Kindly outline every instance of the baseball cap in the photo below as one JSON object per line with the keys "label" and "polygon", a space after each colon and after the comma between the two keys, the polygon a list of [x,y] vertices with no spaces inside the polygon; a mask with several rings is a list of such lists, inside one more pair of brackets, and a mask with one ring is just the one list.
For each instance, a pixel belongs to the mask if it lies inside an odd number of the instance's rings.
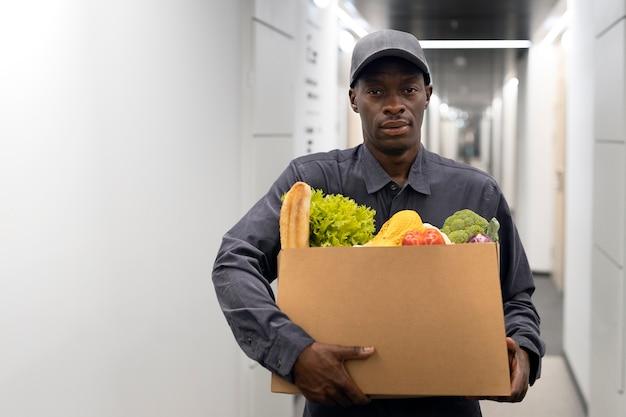
{"label": "baseball cap", "polygon": [[430,85],[431,81],[430,71],[423,51],[416,37],[410,33],[394,30],[387,29],[371,33],[360,39],[356,44],[353,50],[351,63],[350,80],[350,87],[353,87],[362,70],[370,63],[375,60],[382,57],[396,57],[404,59],[416,65],[424,74],[424,80],[426,85]]}

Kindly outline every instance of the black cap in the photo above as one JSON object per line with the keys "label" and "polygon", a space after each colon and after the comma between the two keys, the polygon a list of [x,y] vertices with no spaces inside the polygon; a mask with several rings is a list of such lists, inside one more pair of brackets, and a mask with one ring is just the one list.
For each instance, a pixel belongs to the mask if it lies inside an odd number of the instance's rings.
{"label": "black cap", "polygon": [[404,59],[414,64],[423,72],[425,84],[429,86],[431,82],[430,71],[424,53],[416,37],[410,33],[394,30],[383,30],[371,33],[360,39],[356,44],[353,51],[352,56],[350,76],[350,87],[353,87],[358,77],[362,71],[368,64],[377,59],[383,57],[396,57]]}

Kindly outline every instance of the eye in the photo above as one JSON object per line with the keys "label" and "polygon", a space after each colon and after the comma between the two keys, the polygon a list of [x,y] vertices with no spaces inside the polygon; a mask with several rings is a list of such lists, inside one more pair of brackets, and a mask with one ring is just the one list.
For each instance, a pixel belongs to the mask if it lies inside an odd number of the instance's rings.
{"label": "eye", "polygon": [[379,88],[371,88],[367,90],[367,94],[370,95],[375,96],[379,96],[383,94],[383,90]]}
{"label": "eye", "polygon": [[405,94],[410,95],[417,93],[419,90],[415,87],[408,87],[403,90],[404,95]]}

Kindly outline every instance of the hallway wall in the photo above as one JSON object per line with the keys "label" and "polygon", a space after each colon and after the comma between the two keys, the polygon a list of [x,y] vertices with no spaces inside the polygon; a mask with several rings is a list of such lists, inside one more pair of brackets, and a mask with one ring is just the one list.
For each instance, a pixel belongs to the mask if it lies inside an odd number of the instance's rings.
{"label": "hallway wall", "polygon": [[592,243],[590,239],[583,239],[582,236],[592,236],[592,200],[589,196],[593,186],[593,105],[594,96],[590,92],[594,87],[593,73],[594,69],[593,58],[594,35],[592,26],[588,24],[589,16],[593,14],[593,4],[585,0],[568,0],[570,27],[565,44],[567,60],[567,90],[566,95],[567,105],[565,199],[564,309],[563,348],[586,403],[590,402],[590,390],[591,330],[590,326],[591,308],[591,259]]}
{"label": "hallway wall", "polygon": [[591,344],[590,417],[618,417],[626,414],[626,325],[625,311],[626,287],[624,281],[625,238],[626,152],[626,132],[624,119],[626,95],[624,87],[626,71],[626,5],[623,1],[611,0],[602,0],[594,3],[594,91],[593,202],[593,236],[591,302]]}
{"label": "hallway wall", "polygon": [[516,206],[517,224],[532,270],[536,272],[552,272],[552,261],[554,205],[553,138],[555,130],[553,104],[555,93],[555,75],[552,69],[555,63],[552,45],[535,42],[528,53],[528,65],[525,98],[526,120],[525,135],[519,148],[522,153],[519,158],[520,164],[518,171],[518,202]]}
{"label": "hallway wall", "polygon": [[238,114],[240,103],[239,1],[215,2],[149,0],[98,2],[63,0],[0,3],[0,253],[0,358],[0,415],[16,417],[203,416],[234,416],[238,415],[239,351],[216,302],[209,274],[222,233],[240,214],[240,148]]}

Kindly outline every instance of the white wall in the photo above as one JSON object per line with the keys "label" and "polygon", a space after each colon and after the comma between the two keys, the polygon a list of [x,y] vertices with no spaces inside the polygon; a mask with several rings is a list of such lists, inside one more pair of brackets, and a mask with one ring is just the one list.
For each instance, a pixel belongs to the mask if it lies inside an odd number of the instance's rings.
{"label": "white wall", "polygon": [[491,134],[493,122],[491,112],[492,114],[491,106],[490,106],[482,113],[479,126],[480,144],[480,158],[478,167],[484,171],[489,171],[491,156],[491,150],[492,136]]}
{"label": "white wall", "polygon": [[[318,54],[318,61],[316,65],[304,70],[305,76],[317,78],[318,84],[316,91],[319,95],[319,99],[315,103],[298,100],[296,105],[305,113],[303,119],[298,120],[305,126],[298,126],[299,131],[306,130],[307,125],[313,125],[315,132],[314,141],[311,152],[320,152],[337,149],[344,140],[339,140],[338,121],[338,100],[339,90],[337,84],[338,72],[338,27],[336,10],[338,6],[336,0],[332,0],[326,8],[321,9],[315,6],[311,0],[305,1],[307,13],[303,18],[304,22],[302,26],[305,32],[309,32],[319,38],[315,43]],[[306,135],[297,135],[295,140],[299,143],[306,142]],[[319,117],[306,113],[311,110],[319,112]],[[308,22],[312,20],[319,29],[315,30]],[[296,145],[296,154],[300,148]],[[304,52],[304,44],[302,48]],[[342,97],[346,96],[342,93]]]}
{"label": "white wall", "polygon": [[238,412],[238,350],[216,303],[209,275],[221,235],[239,214],[239,2],[157,1],[122,1],[96,2],[60,1],[3,2],[0,8],[0,266],[0,415],[7,416],[235,416]]}
{"label": "white wall", "polygon": [[591,190],[593,181],[593,114],[590,110],[593,106],[593,94],[589,93],[594,89],[593,72],[593,28],[588,23],[588,17],[592,15],[593,4],[585,0],[570,0],[567,5],[570,16],[570,29],[565,43],[567,62],[567,112],[565,198],[565,247],[563,348],[586,402],[590,401],[590,350],[591,258],[591,241],[580,236],[592,236],[592,201],[587,190]]}
{"label": "white wall", "polygon": [[439,142],[439,153],[446,158],[454,159],[458,159],[458,151],[459,137],[460,133],[456,121],[443,117],[440,119],[439,128],[440,135]]}
{"label": "white wall", "polygon": [[503,104],[501,95],[501,91],[497,91],[495,96],[491,104],[492,127],[491,158],[493,175],[499,184],[502,184],[503,172],[502,164],[503,164],[502,152],[503,124]]}
{"label": "white wall", "polygon": [[[241,10],[243,26],[242,83],[244,87],[238,116],[242,132],[242,193],[242,208],[245,212],[262,196],[294,157],[308,153],[326,151],[346,144],[346,136],[339,142],[338,102],[348,104],[346,87],[339,101],[336,1],[332,1],[324,8],[319,8],[308,0],[243,0]],[[269,390],[270,373],[255,362],[242,355],[243,375],[239,393],[242,417],[289,416],[294,415],[299,406],[292,396],[273,394]]]}
{"label": "white wall", "polygon": [[502,174],[501,187],[510,208],[514,211],[516,206],[516,163],[517,141],[517,115],[518,111],[517,107],[518,97],[518,78],[512,77],[505,82],[502,91],[502,99],[503,103],[502,116],[501,156],[502,162],[501,170]]}
{"label": "white wall", "polygon": [[440,130],[441,126],[441,122],[440,109],[441,101],[438,95],[432,93],[430,102],[427,110],[425,116],[428,122],[427,125],[428,129],[427,148],[431,151],[437,153],[441,153],[441,134]]}
{"label": "white wall", "polygon": [[592,196],[593,214],[591,227],[593,239],[591,259],[591,305],[590,404],[589,409],[591,417],[620,417],[626,415],[626,286],[624,273],[626,240],[626,128],[624,120],[626,97],[624,86],[626,81],[626,5],[623,1],[601,0],[593,3],[593,73],[594,78],[593,97],[593,145],[586,148],[593,156],[593,192]]}
{"label": "white wall", "polygon": [[536,42],[529,51],[526,88],[526,133],[521,151],[525,154],[521,156],[518,172],[519,200],[516,205],[517,224],[531,267],[533,271],[548,272],[552,270],[553,223],[554,217],[554,197],[555,189],[553,148],[555,127],[554,97],[556,84],[554,70],[556,63],[552,45]]}

